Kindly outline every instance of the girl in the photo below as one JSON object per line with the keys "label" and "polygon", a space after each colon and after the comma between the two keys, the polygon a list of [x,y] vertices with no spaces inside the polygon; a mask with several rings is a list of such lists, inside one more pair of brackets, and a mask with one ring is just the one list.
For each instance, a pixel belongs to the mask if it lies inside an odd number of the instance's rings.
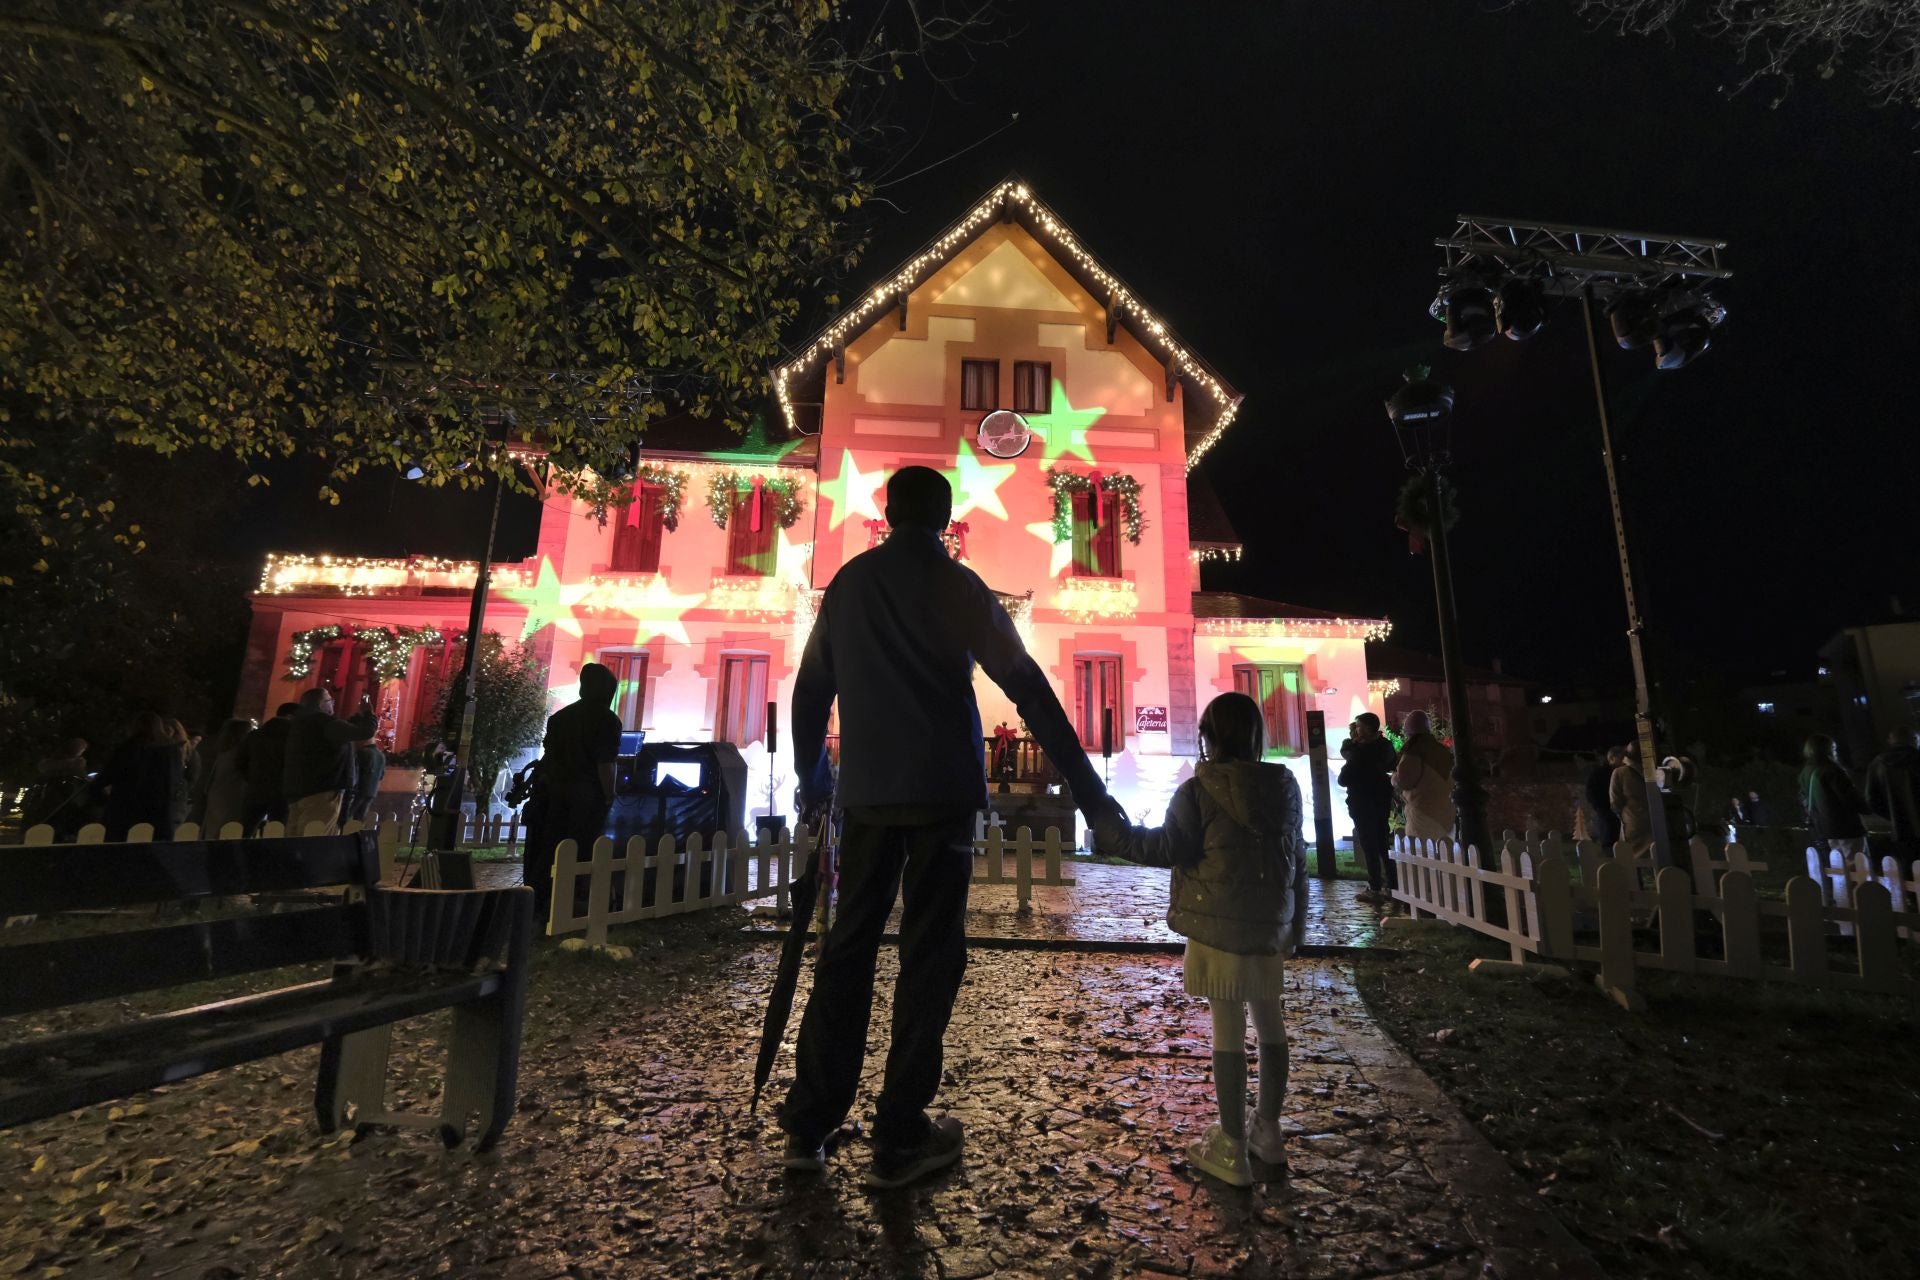
{"label": "girl", "polygon": [[[1184,968],[1185,990],[1210,1001],[1214,1037],[1213,1068],[1221,1121],[1186,1149],[1191,1165],[1235,1187],[1254,1181],[1248,1151],[1269,1164],[1286,1164],[1279,1120],[1287,1079],[1283,965],[1303,934],[1307,898],[1301,796],[1292,773],[1281,765],[1262,764],[1265,722],[1253,699],[1238,692],[1223,694],[1211,701],[1200,721],[1202,761],[1173,797],[1164,827],[1154,830],[1129,826],[1117,814],[1101,822],[1095,838],[1102,852],[1173,869],[1168,924],[1188,939]],[[1250,1006],[1259,1042],[1259,1105],[1249,1127],[1246,1112],[1245,1017]]]}

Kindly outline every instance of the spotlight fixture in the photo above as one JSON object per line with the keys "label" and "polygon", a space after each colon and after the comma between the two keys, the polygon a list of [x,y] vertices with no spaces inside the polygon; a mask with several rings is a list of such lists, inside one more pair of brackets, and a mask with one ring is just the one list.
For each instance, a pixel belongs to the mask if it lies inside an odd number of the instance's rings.
{"label": "spotlight fixture", "polygon": [[1385,403],[1389,419],[1396,428],[1442,419],[1452,412],[1454,401],[1453,388],[1431,380],[1425,367],[1416,367],[1405,375],[1405,382]]}
{"label": "spotlight fixture", "polygon": [[1670,370],[1683,367],[1708,350],[1711,344],[1713,328],[1724,319],[1725,310],[1710,300],[1689,298],[1665,313],[1653,342],[1657,369]]}
{"label": "spotlight fixture", "polygon": [[1515,276],[1501,282],[1495,297],[1495,315],[1499,332],[1510,340],[1524,341],[1536,335],[1545,324],[1546,316],[1544,297],[1537,283],[1528,278]]}
{"label": "spotlight fixture", "polygon": [[1452,350],[1467,351],[1483,345],[1497,335],[1494,292],[1481,280],[1471,277],[1455,277],[1445,282],[1429,309],[1429,314],[1445,323],[1444,345]]}
{"label": "spotlight fixture", "polygon": [[1617,344],[1623,349],[1638,350],[1652,343],[1659,333],[1661,325],[1661,302],[1658,295],[1649,290],[1635,289],[1620,293],[1608,303],[1606,310]]}

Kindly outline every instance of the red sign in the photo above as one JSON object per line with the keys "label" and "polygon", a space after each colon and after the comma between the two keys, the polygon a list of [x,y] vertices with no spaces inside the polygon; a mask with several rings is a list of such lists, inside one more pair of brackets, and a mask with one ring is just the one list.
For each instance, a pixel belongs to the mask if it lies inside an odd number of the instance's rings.
{"label": "red sign", "polygon": [[1141,706],[1136,708],[1136,717],[1135,732],[1140,733],[1150,732],[1157,733],[1169,733],[1168,712],[1166,706]]}

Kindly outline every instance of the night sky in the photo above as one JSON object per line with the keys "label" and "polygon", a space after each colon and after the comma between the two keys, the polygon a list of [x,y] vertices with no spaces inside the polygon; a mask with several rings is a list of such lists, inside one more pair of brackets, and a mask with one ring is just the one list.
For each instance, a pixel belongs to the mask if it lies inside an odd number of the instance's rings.
{"label": "night sky", "polygon": [[[1458,212],[1723,238],[1736,279],[1720,294],[1732,311],[1711,352],[1686,370],[1656,374],[1649,352],[1605,351],[1649,619],[1682,670],[1811,669],[1817,644],[1839,626],[1885,618],[1893,595],[1920,606],[1910,527],[1914,451],[1907,394],[1920,240],[1908,232],[1920,193],[1920,136],[1909,113],[1873,107],[1846,77],[1798,83],[1777,108],[1769,85],[1728,94],[1740,71],[1731,50],[1684,33],[1676,42],[1593,33],[1559,0],[1503,11],[1447,0],[1344,0],[1343,4],[1132,5],[1054,2],[1021,6],[951,93],[913,91],[898,104],[907,155],[891,162],[898,179],[867,205],[874,244],[847,292],[882,274],[1009,172],[1021,173],[1094,250],[1248,398],[1238,421],[1205,465],[1248,549],[1244,564],[1209,573],[1209,585],[1395,620],[1397,643],[1434,646],[1431,575],[1391,522],[1403,465],[1380,403],[1417,360],[1456,387],[1456,581],[1467,655],[1554,682],[1626,683],[1624,619],[1579,310],[1564,306],[1535,341],[1449,353],[1427,315],[1441,253],[1431,245]],[[426,503],[385,479],[360,486],[338,518],[308,519],[297,504],[257,531],[277,546],[470,555],[479,515]],[[527,552],[525,518],[510,522],[503,558]],[[948,159],[1019,112],[1019,122],[982,146]]]}

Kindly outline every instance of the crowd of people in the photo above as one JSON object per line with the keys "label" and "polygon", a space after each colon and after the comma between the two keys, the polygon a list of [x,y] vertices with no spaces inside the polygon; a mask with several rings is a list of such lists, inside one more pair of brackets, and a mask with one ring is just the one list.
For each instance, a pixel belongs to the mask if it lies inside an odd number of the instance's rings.
{"label": "crowd of people", "polygon": [[1364,712],[1349,725],[1349,735],[1341,750],[1343,764],[1337,779],[1345,792],[1354,830],[1354,845],[1366,868],[1369,887],[1358,895],[1363,902],[1390,906],[1399,883],[1389,847],[1391,819],[1397,802],[1407,836],[1417,839],[1453,839],[1456,818],[1452,795],[1453,751],[1435,734],[1430,714],[1413,710],[1403,719],[1403,738],[1398,751],[1384,733],[1379,716]]}
{"label": "crowd of people", "polygon": [[171,839],[180,825],[191,822],[212,837],[236,822],[251,836],[269,822],[282,822],[289,832],[305,833],[314,824],[330,835],[351,819],[365,820],[385,772],[386,755],[374,741],[376,719],[365,702],[353,717],[337,717],[330,691],[318,688],[280,706],[264,725],[242,717],[226,720],[208,739],[178,721],[147,710],[134,715],[126,734],[96,771],[88,766],[89,743],[75,738],[42,762],[26,803],[27,825],[48,825],[57,841],[70,841],[89,823],[101,823],[108,841],[121,841],[139,824],[151,826],[154,840]]}
{"label": "crowd of people", "polygon": [[1837,743],[1829,735],[1815,734],[1806,739],[1798,781],[1801,806],[1814,848],[1851,854],[1870,852],[1866,818],[1879,818],[1886,822],[1887,851],[1905,866],[1920,858],[1920,733],[1903,726],[1888,733],[1885,749],[1871,761],[1865,772],[1864,785],[1858,784],[1841,762]]}

